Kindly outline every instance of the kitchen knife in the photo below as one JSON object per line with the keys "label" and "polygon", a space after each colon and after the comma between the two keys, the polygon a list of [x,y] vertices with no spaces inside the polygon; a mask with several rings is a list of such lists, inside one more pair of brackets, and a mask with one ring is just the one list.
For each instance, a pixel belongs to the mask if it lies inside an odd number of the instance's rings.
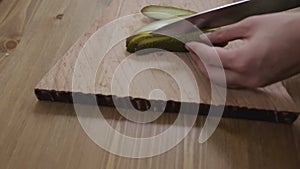
{"label": "kitchen knife", "polygon": [[175,22],[164,26],[152,32],[154,34],[171,35],[187,33],[193,29],[206,29],[215,28],[235,23],[245,18],[250,16],[270,13],[279,12],[293,8],[300,7],[300,0],[243,0],[236,2],[219,7],[213,9],[198,13],[194,15],[186,17]]}

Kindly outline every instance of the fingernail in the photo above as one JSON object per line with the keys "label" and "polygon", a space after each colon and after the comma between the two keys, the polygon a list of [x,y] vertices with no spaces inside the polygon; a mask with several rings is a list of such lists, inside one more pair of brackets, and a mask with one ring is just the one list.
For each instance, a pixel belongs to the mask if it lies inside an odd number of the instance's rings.
{"label": "fingernail", "polygon": [[191,42],[188,43],[187,42],[185,46],[188,51],[193,52],[193,50],[191,46]]}
{"label": "fingernail", "polygon": [[191,52],[193,50],[189,47],[189,43],[186,43],[185,46],[186,49]]}
{"label": "fingernail", "polygon": [[190,46],[190,42],[185,44],[185,48],[189,51],[192,52],[193,50]]}
{"label": "fingernail", "polygon": [[193,54],[195,54],[195,53],[191,47],[188,45],[191,43],[187,43],[185,46],[188,51]]}

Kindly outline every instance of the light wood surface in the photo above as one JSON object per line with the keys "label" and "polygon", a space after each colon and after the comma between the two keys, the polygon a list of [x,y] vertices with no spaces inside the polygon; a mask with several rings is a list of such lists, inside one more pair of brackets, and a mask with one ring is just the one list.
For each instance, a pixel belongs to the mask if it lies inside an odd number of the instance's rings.
{"label": "light wood surface", "polygon": [[[160,52],[162,53],[152,53],[144,56],[132,55],[126,51],[124,39],[132,34],[141,27],[149,23],[149,20],[141,15],[136,15],[123,19],[119,19],[113,23],[107,24],[107,20],[111,21],[119,17],[137,13],[147,2],[141,1],[137,3],[133,1],[128,1],[116,0],[104,12],[103,16],[99,17],[95,23],[46,75],[36,87],[37,91],[37,96],[43,100],[62,101],[68,102],[72,92],[87,94],[95,94],[99,96],[99,100],[111,100],[111,96],[116,96],[122,103],[122,98],[129,97],[133,99],[135,105],[144,109],[148,107],[147,102],[143,102],[139,99],[148,100],[156,100],[170,101],[169,111],[175,111],[179,103],[194,103],[204,105],[224,105],[238,109],[245,108],[264,112],[265,111],[282,112],[293,112],[298,113],[294,102],[281,83],[274,84],[265,88],[254,90],[227,90],[227,95],[226,102],[223,100],[225,93],[221,87],[214,86],[215,91],[212,91],[209,81],[202,76],[194,67],[192,62],[187,54],[179,54]],[[207,1],[189,0],[191,1],[177,0],[169,3],[169,5],[183,7],[197,11],[203,11]],[[155,89],[161,89],[164,93],[166,98],[149,98],[149,93]],[[211,1],[210,8],[232,2],[228,0],[223,2],[217,1]],[[269,121],[284,121],[288,122],[293,121],[294,117],[281,120],[280,115],[276,116]],[[106,103],[100,101],[100,105],[111,105],[111,103]],[[191,81],[196,80],[195,86]],[[217,93],[212,97],[211,92]],[[157,4],[160,3],[155,1],[151,3]],[[129,89],[127,94],[124,89]],[[127,87],[127,80],[130,80]],[[195,92],[199,93],[198,98]],[[159,109],[156,106],[152,109]],[[134,73],[138,73],[135,77]]]}
{"label": "light wood surface", "polygon": [[[0,5],[0,42],[11,40],[18,43],[16,48],[1,52],[0,71],[0,151],[0,168],[6,169],[31,168],[29,169],[76,168],[129,168],[180,168],[223,169],[242,168],[299,169],[300,151],[299,147],[300,137],[300,126],[299,119],[294,125],[286,125],[242,120],[222,119],[220,125],[211,139],[203,145],[198,143],[199,132],[204,121],[204,117],[199,117],[195,126],[186,138],[175,148],[159,156],[145,159],[132,159],[115,156],[101,149],[89,139],[80,126],[74,112],[72,104],[38,102],[33,93],[34,87],[52,67],[101,14],[104,8],[117,1],[90,0],[53,0],[49,1],[27,0],[20,1],[16,0],[1,0]],[[139,135],[146,136],[154,132],[158,132],[168,128],[177,115],[171,114],[165,114],[155,122],[145,125],[140,125],[127,121],[119,115],[114,108],[101,107],[102,111],[110,124],[114,127],[121,130],[129,135]],[[300,105],[300,94],[298,89],[294,88],[299,78],[285,82],[288,90],[295,101]],[[205,4],[204,9],[225,3],[225,1],[218,1],[219,4],[209,3]],[[6,51],[10,54],[5,56]]]}

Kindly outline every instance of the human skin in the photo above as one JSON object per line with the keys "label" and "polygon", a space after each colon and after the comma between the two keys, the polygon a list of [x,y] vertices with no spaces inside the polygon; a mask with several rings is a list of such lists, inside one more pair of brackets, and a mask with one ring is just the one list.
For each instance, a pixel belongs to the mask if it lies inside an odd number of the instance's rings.
{"label": "human skin", "polygon": [[[235,48],[225,49],[227,48],[209,46],[203,43],[195,42],[190,42],[186,44],[186,48],[190,51],[191,56],[200,71],[214,82],[221,85],[225,84],[221,77],[225,71],[226,79],[226,85],[230,88],[256,88],[265,86],[288,78],[300,72],[300,13],[279,13],[264,15],[249,17],[237,23],[223,27],[215,32],[206,35],[202,35],[202,39],[207,41],[208,40],[213,44],[227,43],[228,42],[239,39],[244,41],[243,45]],[[216,59],[220,58],[222,65],[217,64]]]}

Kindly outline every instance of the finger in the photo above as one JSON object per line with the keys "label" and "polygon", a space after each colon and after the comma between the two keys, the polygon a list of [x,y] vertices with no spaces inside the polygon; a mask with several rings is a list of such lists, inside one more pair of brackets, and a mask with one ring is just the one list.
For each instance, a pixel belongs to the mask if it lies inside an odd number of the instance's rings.
{"label": "finger", "polygon": [[218,47],[212,47],[202,43],[195,42],[191,42],[186,44],[188,50],[194,53],[206,64],[212,65],[220,67],[224,67],[229,69],[231,68],[232,60],[236,54],[237,53],[239,53],[234,49],[230,49],[230,50]]}
{"label": "finger", "polygon": [[204,34],[201,35],[200,38],[206,41],[208,41],[212,43],[213,44],[217,44],[224,43],[235,40],[240,39],[244,39],[247,37],[248,27],[243,24],[243,22],[239,22],[231,25],[225,26],[220,29],[210,33]]}
{"label": "finger", "polygon": [[192,59],[196,64],[197,68],[199,69],[201,73],[207,77],[208,77],[208,74],[206,70],[205,66],[196,54],[191,52],[190,54]]}
{"label": "finger", "polygon": [[241,84],[240,81],[242,77],[241,75],[237,73],[230,70],[221,68],[219,67],[211,66],[207,66],[206,69],[208,77],[207,75],[207,77],[211,82],[216,84],[222,86],[230,88],[242,88],[244,87],[239,84]]}
{"label": "finger", "polygon": [[238,73],[234,72],[230,70],[224,69],[222,68],[209,65],[206,65],[202,63],[198,56],[193,53],[190,53],[191,55],[192,60],[195,62],[198,69],[204,76],[212,82],[218,85],[219,85],[230,88],[245,88],[241,85],[240,85],[241,80],[239,80],[243,77]]}

